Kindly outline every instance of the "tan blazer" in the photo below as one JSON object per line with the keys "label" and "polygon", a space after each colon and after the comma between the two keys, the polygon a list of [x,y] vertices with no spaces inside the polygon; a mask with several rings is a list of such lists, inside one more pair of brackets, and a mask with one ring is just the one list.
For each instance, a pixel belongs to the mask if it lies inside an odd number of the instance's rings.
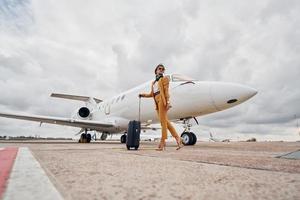
{"label": "tan blazer", "polygon": [[[163,76],[158,82],[158,86],[160,93],[161,102],[163,102],[164,106],[167,106],[167,102],[169,102],[169,78],[167,76]],[[144,97],[148,98],[153,97],[154,99],[154,90],[153,86],[155,82],[154,80],[151,85],[151,92],[148,94],[142,94],[142,97]],[[156,103],[156,110],[158,110],[158,106]],[[155,102],[155,99],[154,100]]]}

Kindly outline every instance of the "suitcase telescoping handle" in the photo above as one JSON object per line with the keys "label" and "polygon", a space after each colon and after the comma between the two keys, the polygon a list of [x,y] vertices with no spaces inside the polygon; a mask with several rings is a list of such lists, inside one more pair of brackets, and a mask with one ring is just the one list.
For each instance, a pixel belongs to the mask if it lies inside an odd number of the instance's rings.
{"label": "suitcase telescoping handle", "polygon": [[139,108],[138,112],[139,111],[138,115],[138,119],[140,122],[141,109],[141,97],[139,97]]}

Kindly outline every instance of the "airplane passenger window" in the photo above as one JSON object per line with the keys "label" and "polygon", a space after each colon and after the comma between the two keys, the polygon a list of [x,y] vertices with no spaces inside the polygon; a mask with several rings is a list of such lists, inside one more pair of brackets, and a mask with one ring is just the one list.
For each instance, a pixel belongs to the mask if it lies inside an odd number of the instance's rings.
{"label": "airplane passenger window", "polygon": [[177,74],[173,74],[172,79],[173,82],[182,81],[197,81],[197,80],[184,75]]}
{"label": "airplane passenger window", "polygon": [[121,98],[122,101],[125,97],[125,96],[124,94]]}
{"label": "airplane passenger window", "polygon": [[119,96],[116,101],[116,103],[119,101],[120,97],[121,96]]}

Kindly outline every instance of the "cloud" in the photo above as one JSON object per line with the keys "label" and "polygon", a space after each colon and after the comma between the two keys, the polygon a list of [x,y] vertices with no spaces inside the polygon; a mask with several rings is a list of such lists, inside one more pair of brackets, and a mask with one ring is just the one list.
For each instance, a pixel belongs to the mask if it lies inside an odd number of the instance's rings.
{"label": "cloud", "polygon": [[[256,0],[251,2],[231,0],[227,1],[190,0],[141,2],[136,0],[126,2],[115,0],[109,2],[95,0],[84,2],[77,0],[71,2],[65,1],[22,1],[16,0],[0,2],[0,106],[1,110],[53,115],[54,116],[69,116],[81,103],[49,99],[50,92],[59,92],[94,96],[100,98],[106,98],[135,86],[153,78],[153,68],[160,63],[165,63],[168,73],[182,73],[201,80],[236,82],[256,88],[260,93],[246,103],[229,110],[199,118],[200,123],[209,128],[237,135],[244,134],[256,134],[262,137],[267,135],[291,139],[297,136],[287,137],[288,131],[294,130],[294,115],[300,116],[299,102],[300,94],[298,89],[300,73],[300,44],[300,16],[299,11],[300,3],[296,0],[287,2],[276,0]],[[2,131],[11,133],[16,131],[20,126],[19,122],[5,123],[1,118]],[[55,135],[58,130],[53,131],[48,125],[44,130]]]}

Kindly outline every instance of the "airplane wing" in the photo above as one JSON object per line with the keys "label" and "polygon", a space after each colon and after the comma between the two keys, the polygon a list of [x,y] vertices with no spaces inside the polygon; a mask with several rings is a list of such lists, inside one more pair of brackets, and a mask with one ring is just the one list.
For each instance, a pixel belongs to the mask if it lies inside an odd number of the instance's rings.
{"label": "airplane wing", "polygon": [[23,120],[34,121],[44,123],[56,124],[61,125],[76,127],[92,129],[98,130],[97,129],[105,128],[114,127],[114,124],[112,123],[97,121],[82,120],[67,118],[56,117],[44,116],[32,115],[12,114],[4,113],[0,113],[0,117],[10,118]]}

